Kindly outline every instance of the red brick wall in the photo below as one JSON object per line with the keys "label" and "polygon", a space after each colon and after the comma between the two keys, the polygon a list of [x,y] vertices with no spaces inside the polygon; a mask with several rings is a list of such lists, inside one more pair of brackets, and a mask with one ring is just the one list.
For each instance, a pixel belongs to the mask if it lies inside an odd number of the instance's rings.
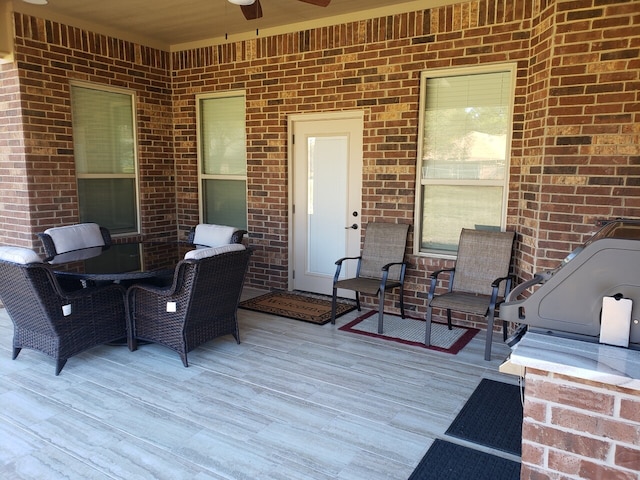
{"label": "red brick wall", "polygon": [[[41,247],[34,234],[49,227],[79,222],[70,105],[70,81],[85,81],[108,87],[126,88],[135,92],[138,127],[138,149],[142,234],[149,235],[176,235],[175,174],[173,159],[172,106],[168,53],[159,51],[52,22],[21,15],[15,15],[16,40],[15,55],[19,88],[14,89],[12,98],[15,111],[22,117],[22,124],[8,126],[23,141],[23,149],[14,155],[14,163],[22,165],[24,177],[12,180],[28,181],[28,229],[22,232],[19,242],[14,241],[14,222],[20,221],[17,214],[2,212],[7,227],[2,233],[2,242]],[[24,195],[20,188],[3,190],[6,203],[20,202]],[[3,75],[2,95],[8,95]],[[9,119],[5,116],[2,121],[5,128]],[[5,165],[4,155],[1,165]]]}
{"label": "red brick wall", "polygon": [[0,88],[0,109],[2,116],[0,123],[0,229],[2,236],[2,243],[18,245],[28,243],[31,238],[31,225],[32,219],[31,200],[32,196],[22,140],[23,134],[23,117],[20,105],[18,70],[11,64],[0,64],[0,76],[2,88]]}
{"label": "red brick wall", "polygon": [[524,412],[521,480],[561,479],[565,478],[590,480],[595,479],[637,480],[640,467],[640,392],[599,383],[586,381],[527,368],[526,381],[526,396]]}
{"label": "red brick wall", "polygon": [[[195,94],[243,88],[247,95],[249,224],[251,243],[257,247],[246,284],[266,288],[287,288],[288,257],[287,115],[294,113],[357,109],[365,110],[362,222],[379,219],[413,223],[419,82],[420,72],[426,69],[505,62],[517,63],[517,77],[507,225],[517,232],[517,273],[523,280],[536,271],[552,267],[594,230],[595,219],[616,216],[640,217],[639,87],[640,83],[640,2],[629,0],[512,0],[476,0],[456,5],[222,45],[169,53],[22,15],[16,17],[16,59],[24,132],[14,132],[24,143],[24,152],[15,157],[31,188],[27,193],[8,193],[4,204],[18,204],[28,194],[28,210],[7,214],[1,241],[9,243],[36,241],[32,234],[49,226],[78,221],[69,110],[69,80],[78,79],[136,90],[143,227],[144,235],[183,234],[199,220],[196,156]],[[412,266],[407,275],[406,303],[409,310],[424,314],[428,273],[451,263],[430,257],[409,256]],[[4,66],[1,98],[7,98],[4,77],[15,78]],[[397,308],[397,295],[389,298],[389,309]],[[0,168],[10,165],[3,155]]]}

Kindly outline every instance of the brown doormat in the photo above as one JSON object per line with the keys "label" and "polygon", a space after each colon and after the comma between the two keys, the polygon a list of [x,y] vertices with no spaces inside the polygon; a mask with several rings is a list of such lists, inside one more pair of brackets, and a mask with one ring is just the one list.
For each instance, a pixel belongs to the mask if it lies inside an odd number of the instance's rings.
{"label": "brown doormat", "polygon": [[[331,298],[326,296],[296,292],[275,291],[241,302],[239,306],[242,308],[255,311],[294,319],[321,325],[328,323],[331,319]],[[355,302],[342,299],[337,299],[336,318],[355,309]]]}

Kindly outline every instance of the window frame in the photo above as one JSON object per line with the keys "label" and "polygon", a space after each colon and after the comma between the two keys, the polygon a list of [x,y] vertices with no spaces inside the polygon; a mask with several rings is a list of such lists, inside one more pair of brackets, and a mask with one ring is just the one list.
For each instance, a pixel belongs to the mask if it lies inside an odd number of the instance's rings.
{"label": "window frame", "polygon": [[[205,218],[204,185],[204,181],[209,180],[244,181],[245,187],[244,192],[246,205],[245,216],[245,225],[248,225],[248,153],[246,147],[247,128],[246,125],[246,90],[229,90],[231,91],[198,94],[195,96],[196,104],[196,121],[198,188],[198,199],[199,223],[206,223]],[[202,115],[201,106],[203,101],[211,99],[222,98],[230,98],[232,97],[242,97],[245,116],[245,175],[211,174],[204,173]]]}
{"label": "window frame", "polygon": [[[452,251],[422,248],[422,232],[425,221],[423,209],[423,188],[427,185],[491,186],[502,186],[502,199],[500,225],[500,230],[505,231],[508,206],[511,151],[513,132],[513,115],[515,103],[515,91],[517,76],[517,63],[502,63],[479,66],[463,67],[450,67],[421,71],[420,76],[420,88],[416,169],[416,183],[413,244],[413,255],[420,256],[449,259],[454,259],[458,256],[456,251]],[[483,180],[432,179],[422,178],[424,147],[425,118],[427,83],[429,79],[458,76],[465,76],[496,73],[505,72],[510,74],[511,79],[509,103],[508,109],[510,121],[506,139],[505,164],[504,180]]]}
{"label": "window frame", "polygon": [[76,146],[75,132],[72,131],[74,154],[75,175],[78,203],[78,209],[80,212],[79,179],[133,179],[134,183],[135,205],[134,204],[136,227],[134,230],[127,232],[112,233],[113,237],[124,236],[139,235],[141,232],[141,201],[139,165],[138,136],[138,126],[136,110],[137,100],[136,91],[129,89],[116,87],[77,80],[70,80],[69,85],[70,110],[73,110],[73,88],[80,88],[129,96],[131,100],[131,110],[133,153],[134,168],[132,174],[120,173],[107,174],[103,173],[84,173],[78,172],[76,154],[75,150]]}

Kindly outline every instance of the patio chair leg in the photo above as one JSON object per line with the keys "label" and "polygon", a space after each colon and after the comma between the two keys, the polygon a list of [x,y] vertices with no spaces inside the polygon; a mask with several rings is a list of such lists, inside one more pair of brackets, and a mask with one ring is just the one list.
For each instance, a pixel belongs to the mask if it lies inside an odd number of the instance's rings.
{"label": "patio chair leg", "polygon": [[450,309],[447,309],[447,313],[448,329],[451,330],[452,330],[452,326],[451,311]]}
{"label": "patio chair leg", "polygon": [[401,318],[403,319],[405,318],[404,303],[403,299],[404,297],[403,285],[401,285],[400,290],[400,298],[399,302],[400,304]]}
{"label": "patio chair leg", "polygon": [[432,306],[427,306],[426,323],[425,342],[425,346],[430,346],[431,327],[432,317]]}
{"label": "patio chair leg", "polygon": [[67,359],[58,359],[56,362],[56,368],[55,375],[58,376],[61,371],[66,363],[67,361]]}
{"label": "patio chair leg", "polygon": [[332,303],[331,310],[331,324],[335,324],[336,317],[337,301],[337,289],[335,286],[333,289]]}
{"label": "patio chair leg", "polygon": [[508,322],[505,320],[503,320],[503,341],[506,342],[508,337]]}
{"label": "patio chair leg", "polygon": [[21,351],[21,347],[14,347],[13,350],[12,359],[15,360],[20,352]]}
{"label": "patio chair leg", "polygon": [[487,317],[488,323],[487,328],[487,332],[485,346],[485,353],[484,357],[486,361],[491,361],[492,338],[493,334],[494,318],[494,312],[490,311]]}
{"label": "patio chair leg", "polygon": [[385,294],[384,289],[380,289],[378,297],[379,297],[379,301],[378,324],[378,334],[382,334],[383,332],[383,326],[384,308],[384,304]]}

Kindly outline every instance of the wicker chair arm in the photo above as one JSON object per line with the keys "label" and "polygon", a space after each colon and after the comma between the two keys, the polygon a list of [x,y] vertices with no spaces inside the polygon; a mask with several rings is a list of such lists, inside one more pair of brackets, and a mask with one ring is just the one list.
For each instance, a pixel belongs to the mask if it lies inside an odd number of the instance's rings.
{"label": "wicker chair arm", "polygon": [[45,233],[37,233],[37,237],[38,236],[42,242],[45,251],[45,255],[47,259],[48,259],[56,255],[55,245],[51,236]]}

